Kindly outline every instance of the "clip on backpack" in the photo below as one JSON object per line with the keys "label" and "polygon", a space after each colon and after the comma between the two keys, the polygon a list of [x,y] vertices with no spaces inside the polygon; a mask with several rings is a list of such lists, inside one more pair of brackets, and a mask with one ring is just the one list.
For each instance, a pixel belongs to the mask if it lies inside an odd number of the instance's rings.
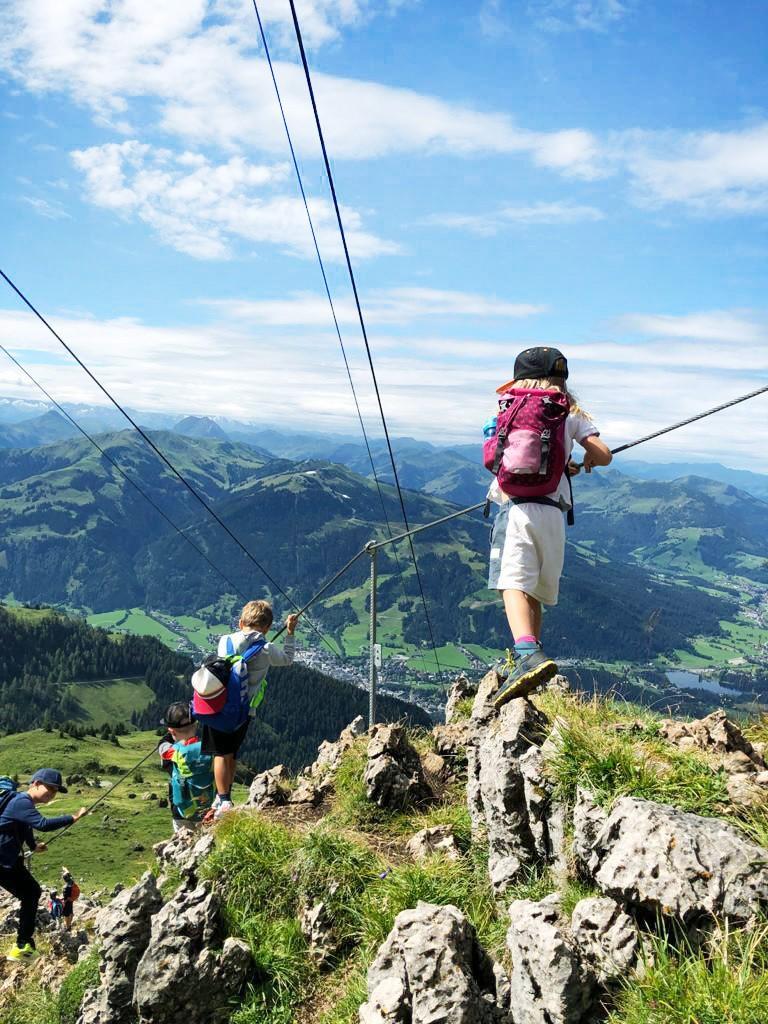
{"label": "clip on backpack", "polygon": [[252,702],[248,699],[248,661],[262,650],[267,640],[261,635],[242,655],[231,653],[226,656],[214,655],[207,656],[192,677],[193,697],[191,708],[194,717],[210,727],[222,732],[233,732],[245,723],[249,715],[250,706],[257,707],[263,698],[265,686],[261,687]]}
{"label": "clip on backpack", "polygon": [[[483,449],[484,465],[496,477],[503,492],[509,496],[514,504],[535,503],[560,507],[558,502],[548,497],[557,487],[566,467],[565,428],[569,407],[568,396],[556,389],[529,389],[513,388],[500,396],[496,433],[485,441]],[[568,511],[568,525],[574,525],[573,508]],[[487,501],[484,513],[487,519],[491,504]]]}

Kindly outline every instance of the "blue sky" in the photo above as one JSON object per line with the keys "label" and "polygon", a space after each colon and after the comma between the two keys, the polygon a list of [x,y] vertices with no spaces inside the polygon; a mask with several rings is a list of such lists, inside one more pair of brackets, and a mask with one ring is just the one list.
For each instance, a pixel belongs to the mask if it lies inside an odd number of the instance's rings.
{"label": "blue sky", "polygon": [[[764,49],[768,9],[753,3],[652,3],[636,0],[305,0],[298,3],[388,418],[395,434],[472,441],[519,349],[538,342],[560,345],[571,361],[573,385],[612,445],[767,383],[768,122]],[[123,401],[143,409],[217,413],[266,422],[354,432],[354,411],[249,0],[187,0],[163,5],[147,0],[5,0],[0,10],[1,264]],[[262,11],[365,415],[375,434],[376,410],[285,0],[261,0]],[[647,460],[700,459],[766,471],[767,398],[637,451]],[[92,384],[54,352],[51,341],[9,292],[0,297],[0,337],[62,400],[97,400]],[[32,395],[12,366],[0,365],[0,394]]]}

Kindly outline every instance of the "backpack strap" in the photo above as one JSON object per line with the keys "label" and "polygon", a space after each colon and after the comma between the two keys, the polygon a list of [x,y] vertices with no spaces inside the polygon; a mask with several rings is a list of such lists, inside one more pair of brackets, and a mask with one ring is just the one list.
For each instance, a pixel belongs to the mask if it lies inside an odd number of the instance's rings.
{"label": "backpack strap", "polygon": [[240,655],[241,660],[247,663],[250,659],[261,651],[266,645],[266,638],[262,637]]}
{"label": "backpack strap", "polygon": [[[531,503],[553,507],[563,511],[560,502],[545,496],[539,496],[535,497],[518,497],[510,498],[510,502],[515,505]],[[567,522],[570,527],[574,524],[574,519],[573,506],[567,512]],[[573,495],[571,482],[569,476],[569,487],[571,495],[571,504],[573,501]]]}

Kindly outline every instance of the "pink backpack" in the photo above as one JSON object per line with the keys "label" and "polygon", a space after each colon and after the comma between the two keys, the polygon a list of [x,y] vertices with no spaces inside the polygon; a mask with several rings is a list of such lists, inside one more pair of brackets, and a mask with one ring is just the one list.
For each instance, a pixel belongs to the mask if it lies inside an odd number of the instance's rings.
{"label": "pink backpack", "polygon": [[504,493],[514,499],[539,501],[556,490],[566,467],[565,427],[569,409],[569,400],[564,393],[556,389],[549,390],[513,388],[500,396],[496,433],[485,441],[483,451],[485,467],[493,473]]}

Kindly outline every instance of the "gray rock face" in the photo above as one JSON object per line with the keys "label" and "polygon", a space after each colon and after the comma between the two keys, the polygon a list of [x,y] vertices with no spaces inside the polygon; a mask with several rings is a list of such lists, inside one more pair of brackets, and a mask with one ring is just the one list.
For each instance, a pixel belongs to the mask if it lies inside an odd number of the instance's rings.
{"label": "gray rock face", "polygon": [[284,765],[278,765],[255,776],[250,787],[247,805],[259,809],[268,807],[285,805],[290,794],[290,774]]}
{"label": "gray rock face", "polygon": [[251,963],[251,957],[247,945],[239,940],[227,939],[220,954],[214,953],[212,949],[220,943],[222,936],[218,897],[204,884],[196,888],[180,890],[153,918],[150,939],[136,970],[133,992],[133,1002],[140,1024],[186,1024],[195,1020],[224,1024],[231,1014],[230,1002],[243,988]]}
{"label": "gray rock face", "polygon": [[603,892],[622,902],[651,912],[676,915],[686,923],[693,923],[697,918],[708,914],[745,922],[768,906],[768,851],[751,843],[735,828],[717,819],[700,817],[656,802],[627,797],[617,802],[594,842],[589,864],[590,872]]}
{"label": "gray rock face", "polygon": [[493,698],[501,686],[503,681],[501,677],[495,669],[491,669],[479,683],[471,715],[472,720],[478,723],[486,723],[497,717],[498,711],[493,704]]}
{"label": "gray rock face", "polygon": [[368,747],[368,760],[364,775],[367,798],[383,808],[400,808],[425,802],[432,798],[432,793],[424,778],[419,756],[409,742],[404,727],[397,725],[375,725]]}
{"label": "gray rock face", "polygon": [[489,726],[480,742],[477,753],[479,768],[477,779],[489,849],[489,874],[496,892],[503,892],[524,867],[534,864],[539,856],[526,801],[525,782],[519,760],[533,744],[542,742],[546,735],[546,718],[526,699],[515,699],[503,707],[498,719]]}
{"label": "gray rock face", "polygon": [[212,832],[203,832],[198,829],[186,828],[178,831],[169,839],[154,846],[153,851],[163,869],[175,868],[185,877],[191,877],[196,874],[198,866],[212,850],[215,843],[215,838]]}
{"label": "gray rock face", "polygon": [[392,931],[381,947],[368,973],[368,1000],[359,1010],[359,1024],[501,1024],[510,1020],[497,1001],[497,987],[493,964],[478,943],[474,930],[462,913],[455,907],[419,903],[417,907],[398,914]]}
{"label": "gray rock face", "polygon": [[739,727],[729,719],[724,710],[717,710],[704,718],[690,722],[682,722],[672,719],[661,722],[660,731],[665,738],[683,749],[703,749],[719,755],[740,754],[745,755],[745,760],[751,762],[752,768],[739,758],[731,761],[731,770],[762,770],[767,767],[762,755],[744,736]]}
{"label": "gray rock face", "polygon": [[570,925],[572,935],[583,957],[590,966],[599,983],[608,986],[636,971],[640,962],[641,950],[638,932],[633,921],[613,899],[605,898],[584,898],[574,908]]}
{"label": "gray rock face", "polygon": [[560,909],[560,898],[555,894],[539,902],[524,900],[514,901],[509,909],[511,923],[507,935],[507,943],[513,962],[510,999],[515,1024],[579,1024],[592,1005],[595,993],[595,983],[581,956]]}
{"label": "gray rock face", "polygon": [[582,873],[587,874],[594,843],[608,817],[608,813],[597,804],[592,794],[582,787],[578,787],[573,813],[573,833],[572,852],[577,869]]}
{"label": "gray rock face", "polygon": [[365,734],[366,730],[365,722],[362,716],[357,716],[340,734],[336,742],[324,741],[319,745],[317,759],[304,773],[317,783],[322,783],[322,786],[329,786],[332,782],[344,752],[352,746],[357,738]]}
{"label": "gray rock face", "polygon": [[450,826],[445,825],[426,828],[419,831],[406,843],[406,850],[415,861],[422,861],[433,855],[439,854],[451,860],[460,860],[461,854],[456,839]]}
{"label": "gray rock face", "polygon": [[83,947],[88,947],[89,943],[88,933],[83,929],[75,931],[57,930],[50,935],[50,946],[53,955],[63,959],[65,958],[71,963],[77,963]]}
{"label": "gray rock face", "polygon": [[152,916],[161,906],[162,900],[153,875],[147,872],[136,885],[119,893],[112,903],[98,914],[96,921],[96,935],[101,949],[100,986],[85,996],[77,1024],[133,1024],[134,1016],[131,1006],[134,977],[138,963],[149,940]]}
{"label": "gray rock face", "polygon": [[524,793],[529,825],[534,841],[537,856],[542,862],[556,864],[563,871],[567,869],[565,849],[565,837],[566,811],[564,806],[554,798],[554,786],[545,773],[545,759],[542,749],[533,746],[518,760],[523,778]]}
{"label": "gray rock face", "polygon": [[456,714],[457,705],[462,701],[476,696],[478,688],[477,684],[470,682],[465,675],[460,675],[453,683],[447,699],[445,710],[445,723],[450,724],[453,720]]}
{"label": "gray rock face", "polygon": [[305,907],[301,913],[300,924],[302,932],[308,944],[308,952],[310,957],[318,967],[323,967],[333,959],[338,947],[333,930],[332,921],[325,904],[320,902],[310,907]]}

